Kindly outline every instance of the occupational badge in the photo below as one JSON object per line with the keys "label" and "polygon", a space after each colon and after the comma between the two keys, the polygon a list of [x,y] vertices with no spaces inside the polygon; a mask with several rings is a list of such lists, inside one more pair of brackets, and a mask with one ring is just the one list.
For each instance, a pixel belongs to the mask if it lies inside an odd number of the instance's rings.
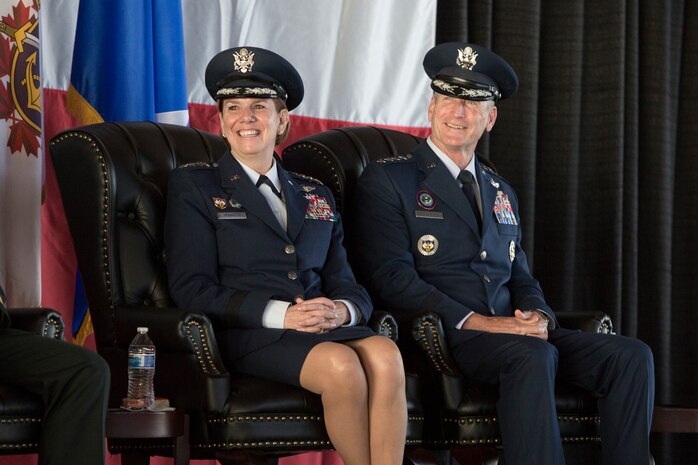
{"label": "occupational badge", "polygon": [[330,205],[327,201],[325,197],[318,196],[317,194],[306,193],[305,196],[308,201],[308,206],[305,217],[307,219],[330,221],[334,222],[337,221]]}
{"label": "occupational badge", "polygon": [[500,184],[492,178],[489,178],[489,180],[491,184],[494,188],[499,188],[500,186]]}
{"label": "occupational badge", "polygon": [[311,192],[315,190],[316,188],[315,186],[305,185],[300,185],[301,189],[305,192]]}
{"label": "occupational badge", "polygon": [[216,208],[220,209],[222,210],[226,208],[227,203],[225,199],[217,197],[212,197],[213,202]]}
{"label": "occupational badge", "polygon": [[434,255],[438,248],[438,240],[432,235],[424,235],[418,240],[417,247],[420,253],[425,256],[429,256]]}
{"label": "occupational badge", "polygon": [[509,246],[509,258],[511,262],[513,262],[515,258],[516,254],[516,250],[515,241],[511,240]]}
{"label": "occupational badge", "polygon": [[435,206],[436,202],[432,194],[426,190],[422,190],[417,193],[417,202],[419,206],[426,210],[432,210]]}
{"label": "occupational badge", "polygon": [[242,204],[236,200],[232,199],[229,200],[229,205],[233,208],[242,208]]}

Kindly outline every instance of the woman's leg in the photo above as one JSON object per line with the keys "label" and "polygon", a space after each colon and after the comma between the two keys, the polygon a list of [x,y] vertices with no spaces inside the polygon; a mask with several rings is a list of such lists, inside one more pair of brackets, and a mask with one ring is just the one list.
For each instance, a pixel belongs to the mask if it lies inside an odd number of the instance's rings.
{"label": "woman's leg", "polygon": [[368,384],[368,418],[369,424],[371,465],[401,465],[403,457],[406,437],[407,413],[405,390],[405,375],[401,356],[399,350],[392,340],[382,336],[375,336],[357,340],[347,341],[346,344],[355,350],[361,362]]}
{"label": "woman's leg", "polygon": [[303,364],[300,375],[300,385],[310,391],[321,395],[326,428],[333,445],[346,465],[365,465],[371,463],[369,444],[368,390],[366,377],[362,363],[354,350],[342,344],[330,342],[324,342],[314,347],[308,354]]}

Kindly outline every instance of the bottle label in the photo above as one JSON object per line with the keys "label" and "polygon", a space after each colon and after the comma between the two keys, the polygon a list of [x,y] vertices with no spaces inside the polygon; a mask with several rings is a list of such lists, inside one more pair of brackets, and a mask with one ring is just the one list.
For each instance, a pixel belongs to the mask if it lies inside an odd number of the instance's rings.
{"label": "bottle label", "polygon": [[128,365],[129,368],[155,369],[155,354],[129,354]]}

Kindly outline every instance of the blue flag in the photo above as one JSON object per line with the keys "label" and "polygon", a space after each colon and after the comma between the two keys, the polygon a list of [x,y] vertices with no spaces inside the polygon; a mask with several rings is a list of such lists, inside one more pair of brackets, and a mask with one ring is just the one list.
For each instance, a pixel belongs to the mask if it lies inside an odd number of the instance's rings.
{"label": "blue flag", "polygon": [[[188,125],[188,113],[181,0],[80,0],[70,82],[67,98],[68,111],[84,125],[108,121],[155,121]],[[75,343],[82,344],[92,331],[91,320],[81,276],[77,271],[72,330]]]}
{"label": "blue flag", "polygon": [[187,100],[181,0],[80,0],[68,101],[69,111],[85,124],[104,121],[134,121],[145,120],[187,124]]}

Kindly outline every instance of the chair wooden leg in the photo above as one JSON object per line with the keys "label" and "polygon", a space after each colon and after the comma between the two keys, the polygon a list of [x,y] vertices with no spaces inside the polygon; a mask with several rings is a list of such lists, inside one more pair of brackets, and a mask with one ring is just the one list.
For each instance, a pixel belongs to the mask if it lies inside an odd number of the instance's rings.
{"label": "chair wooden leg", "polygon": [[216,458],[221,465],[278,465],[278,457],[269,457],[263,454],[254,453],[246,451],[241,451],[223,451],[216,454]]}
{"label": "chair wooden leg", "polygon": [[149,465],[150,461],[150,456],[136,452],[121,452],[121,461],[122,465]]}
{"label": "chair wooden leg", "polygon": [[477,447],[459,447],[451,449],[452,456],[459,465],[497,465],[500,461],[500,455],[499,451],[493,448]]}
{"label": "chair wooden leg", "polygon": [[405,450],[403,461],[403,465],[443,465],[440,464],[434,451],[421,448],[412,448],[410,447]]}

